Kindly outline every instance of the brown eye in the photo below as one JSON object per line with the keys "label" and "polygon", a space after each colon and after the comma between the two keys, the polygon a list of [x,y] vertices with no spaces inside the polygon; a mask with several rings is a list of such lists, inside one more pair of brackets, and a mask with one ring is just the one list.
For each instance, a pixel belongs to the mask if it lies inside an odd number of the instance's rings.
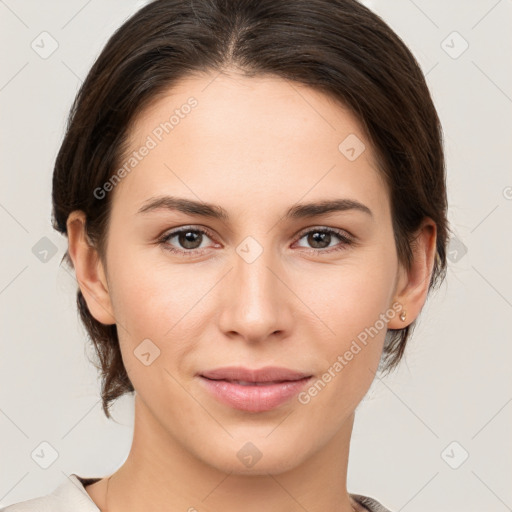
{"label": "brown eye", "polygon": [[[186,227],[172,231],[164,235],[158,242],[168,251],[185,256],[192,256],[197,255],[197,252],[206,247],[201,245],[205,238],[211,238],[210,232],[203,228],[198,228]],[[172,243],[170,242],[174,239],[177,239]]]}
{"label": "brown eye", "polygon": [[[199,232],[195,231],[187,231],[189,230],[180,232],[176,235],[179,243],[183,248],[190,249],[194,249],[199,248],[202,240],[203,234]],[[199,240],[199,245],[197,244]]]}
{"label": "brown eye", "polygon": [[[339,250],[342,250],[352,243],[352,239],[347,236],[344,232],[332,229],[332,228],[319,228],[315,229],[310,229],[309,231],[302,233],[300,239],[306,238],[307,243],[311,246],[310,248],[316,252],[321,252],[328,253]],[[332,242],[336,242],[336,239],[340,240],[341,244],[337,244],[331,245]],[[333,249],[323,250],[333,246]]]}

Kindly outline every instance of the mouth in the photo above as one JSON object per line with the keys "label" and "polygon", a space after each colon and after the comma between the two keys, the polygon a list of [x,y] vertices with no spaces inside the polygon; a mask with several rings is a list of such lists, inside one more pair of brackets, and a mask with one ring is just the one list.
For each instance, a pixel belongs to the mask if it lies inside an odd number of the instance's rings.
{"label": "mouth", "polygon": [[203,386],[213,397],[223,404],[242,411],[254,413],[268,411],[283,405],[303,389],[311,379],[312,375],[283,368],[270,367],[254,370],[237,367],[228,367],[204,372],[198,375]]}
{"label": "mouth", "polygon": [[270,366],[257,369],[253,369],[242,367],[223,367],[201,372],[200,376],[213,380],[222,380],[243,383],[247,383],[251,384],[258,383],[280,383],[286,381],[296,381],[312,375],[310,374],[282,367],[272,367]]}
{"label": "mouth", "polygon": [[203,377],[208,379],[208,380],[215,381],[221,381],[239,385],[242,386],[267,386],[277,384],[282,384],[288,382],[297,382],[295,381],[290,381],[286,380],[278,381],[260,382],[254,381],[244,381],[224,379],[209,379],[208,378],[203,376]]}

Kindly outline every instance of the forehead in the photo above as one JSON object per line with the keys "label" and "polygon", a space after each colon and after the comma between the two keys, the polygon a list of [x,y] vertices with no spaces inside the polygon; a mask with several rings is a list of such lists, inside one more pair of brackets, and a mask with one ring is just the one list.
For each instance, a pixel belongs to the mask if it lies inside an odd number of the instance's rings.
{"label": "forehead", "polygon": [[249,207],[248,198],[252,198],[261,207],[281,201],[296,202],[306,195],[308,199],[356,195],[384,211],[388,206],[385,185],[377,168],[372,149],[357,119],[349,110],[322,93],[303,85],[272,76],[249,77],[233,74],[212,73],[189,76],[162,93],[134,120],[129,135],[129,148],[121,162],[121,166],[134,158],[133,153],[148,147],[116,188],[115,195],[129,196],[131,205],[139,205],[151,195],[167,193],[216,203],[223,201],[227,204]]}

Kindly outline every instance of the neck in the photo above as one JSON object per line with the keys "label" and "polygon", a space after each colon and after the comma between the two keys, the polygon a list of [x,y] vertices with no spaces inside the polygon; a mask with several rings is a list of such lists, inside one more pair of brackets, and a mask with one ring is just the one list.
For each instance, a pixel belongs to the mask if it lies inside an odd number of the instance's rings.
{"label": "neck", "polygon": [[205,462],[201,456],[201,447],[197,446],[198,453],[191,453],[157,422],[136,394],[135,419],[133,442],[129,455],[124,464],[107,480],[103,512],[170,511],[232,512],[239,511],[241,502],[245,512],[275,512],[316,511],[352,512],[356,506],[346,491],[346,482],[349,448],[354,416],[350,416],[343,428],[333,436],[329,442],[292,468],[275,467],[267,471],[240,473],[240,464],[230,468],[219,468]]}

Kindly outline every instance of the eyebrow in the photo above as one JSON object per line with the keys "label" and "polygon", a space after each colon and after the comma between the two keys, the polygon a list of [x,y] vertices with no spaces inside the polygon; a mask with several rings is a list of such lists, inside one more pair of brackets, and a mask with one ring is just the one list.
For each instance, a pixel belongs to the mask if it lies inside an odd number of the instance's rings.
{"label": "eyebrow", "polygon": [[[160,196],[151,198],[143,203],[137,213],[144,213],[161,210],[165,210],[178,211],[186,214],[228,221],[230,216],[227,211],[218,205],[170,196]],[[343,199],[325,200],[307,203],[297,204],[289,208],[285,214],[284,219],[288,220],[318,217],[319,216],[335,212],[341,212],[354,210],[364,212],[373,218],[373,213],[367,206],[356,200],[343,198]]]}

